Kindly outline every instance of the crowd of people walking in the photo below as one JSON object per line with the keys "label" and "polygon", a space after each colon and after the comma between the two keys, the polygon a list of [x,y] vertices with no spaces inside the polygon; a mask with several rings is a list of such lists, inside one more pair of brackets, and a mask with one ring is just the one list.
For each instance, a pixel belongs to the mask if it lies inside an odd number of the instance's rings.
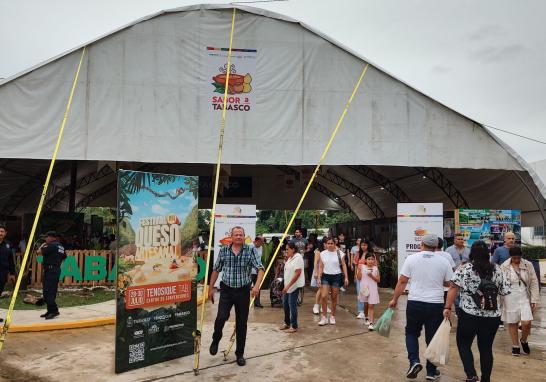
{"label": "crowd of people walking", "polygon": [[[504,235],[504,245],[496,249],[492,257],[486,242],[476,241],[468,248],[461,233],[455,234],[453,245],[446,248],[442,238],[429,234],[422,237],[421,250],[405,258],[389,308],[396,308],[401,296],[407,294],[405,337],[409,366],[406,377],[413,380],[423,368],[420,357],[419,338],[424,328],[426,345],[430,343],[443,320],[448,319],[457,325],[455,339],[467,382],[490,381],[493,368],[493,344],[501,323],[506,324],[512,343],[512,355],[517,356],[531,352],[528,340],[531,330],[531,325],[539,300],[539,281],[531,263],[522,258],[522,249],[515,244],[515,236],[510,232]],[[343,289],[349,287],[349,280],[354,283],[356,315],[373,332],[377,313],[374,308],[380,303],[379,286],[381,276],[373,244],[367,239],[357,239],[351,248],[343,236],[326,237],[320,242],[316,237],[304,238],[298,229],[293,237],[284,243],[276,273],[283,278],[282,299],[285,319],[279,330],[296,334],[300,329],[298,306],[299,291],[308,283],[316,289],[312,313],[319,316],[318,326],[335,325],[339,296]],[[228,303],[219,311],[211,353],[216,352]],[[248,260],[245,266],[259,269],[252,281],[255,286],[263,271],[259,256],[254,251],[254,257]],[[441,376],[438,366],[426,359],[426,380],[436,380]],[[475,339],[480,356],[480,374],[476,370],[472,348]],[[263,244],[263,239],[258,236],[252,246],[254,250]],[[221,260],[215,267],[215,271],[223,270]],[[254,288],[253,295],[257,297],[259,292]],[[238,342],[238,349],[245,345]],[[248,314],[243,313],[245,321]]]}

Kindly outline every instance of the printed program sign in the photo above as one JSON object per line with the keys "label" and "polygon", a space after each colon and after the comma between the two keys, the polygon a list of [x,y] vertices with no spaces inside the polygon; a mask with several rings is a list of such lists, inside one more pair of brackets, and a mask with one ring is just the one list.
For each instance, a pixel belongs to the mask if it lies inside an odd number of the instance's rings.
{"label": "printed program sign", "polygon": [[[232,49],[230,71],[226,109],[230,111],[247,112],[251,111],[254,105],[253,86],[253,80],[256,70],[257,49]],[[211,110],[222,110],[224,99],[228,69],[228,48],[224,48],[208,46],[203,48],[204,55],[206,87],[208,89],[205,93],[209,99]]]}
{"label": "printed program sign", "polygon": [[400,274],[405,259],[412,254],[420,251],[422,236],[426,234],[435,234],[442,238],[443,232],[443,203],[397,203],[397,229],[398,251],[398,274]]}
{"label": "printed program sign", "polygon": [[196,311],[197,293],[196,289],[197,261],[191,248],[192,239],[197,238],[197,206],[198,178],[192,177],[121,170],[118,177],[118,234],[119,250],[117,260],[117,293],[115,371],[118,373],[193,354],[194,346],[193,334],[196,329]]}

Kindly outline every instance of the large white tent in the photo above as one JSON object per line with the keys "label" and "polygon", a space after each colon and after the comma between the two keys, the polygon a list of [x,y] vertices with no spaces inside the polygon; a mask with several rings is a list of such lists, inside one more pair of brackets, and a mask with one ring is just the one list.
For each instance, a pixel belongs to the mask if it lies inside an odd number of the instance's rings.
{"label": "large white tent", "polygon": [[[101,161],[114,161],[125,167],[211,176],[216,157],[221,110],[214,110],[210,48],[228,48],[232,12],[227,6],[200,5],[175,9],[148,16],[86,44],[87,50],[59,156],[64,161],[78,160],[78,203],[112,203],[115,198],[115,175]],[[361,219],[394,216],[397,201],[442,201],[447,209],[460,207],[522,209],[524,225],[543,225],[546,188],[524,160],[480,125],[417,91],[372,63],[327,159],[306,207],[315,208],[349,207]],[[249,110],[227,112],[223,162],[232,165],[231,174],[249,176],[253,179],[253,195],[237,202],[254,202],[261,208],[294,208],[301,188],[283,190],[277,183],[278,176],[303,174],[302,167],[315,165],[367,60],[319,32],[284,16],[259,9],[238,6],[233,47],[254,54]],[[36,185],[50,158],[81,50],[76,48],[0,83],[0,133],[3,138],[0,167],[0,216],[28,212],[41,191]],[[62,161],[49,198],[51,208],[64,208],[71,165]]]}

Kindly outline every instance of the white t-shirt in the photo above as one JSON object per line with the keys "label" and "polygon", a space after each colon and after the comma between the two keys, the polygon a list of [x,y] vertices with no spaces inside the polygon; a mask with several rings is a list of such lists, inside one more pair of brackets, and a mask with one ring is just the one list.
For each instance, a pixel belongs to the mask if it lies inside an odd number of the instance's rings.
{"label": "white t-shirt", "polygon": [[[434,253],[440,255],[448,261],[453,271],[456,267],[456,265],[451,255],[447,252],[443,251],[438,251],[438,250]],[[448,287],[444,287],[444,291],[448,291],[449,289]]]}
{"label": "white t-shirt", "polygon": [[343,272],[340,266],[339,258],[338,257],[338,253],[343,262],[345,254],[340,250],[332,252],[328,250],[323,250],[320,255],[320,258],[324,266],[323,271],[324,274],[339,274]]}
{"label": "white t-shirt", "polygon": [[400,273],[410,279],[408,300],[413,301],[419,301],[429,303],[444,303],[444,281],[450,281],[453,275],[453,271],[447,259],[437,253],[426,251],[421,251],[407,257]]}
{"label": "white t-shirt", "polygon": [[298,280],[289,288],[287,292],[290,293],[294,292],[298,288],[305,286],[304,263],[303,258],[300,253],[296,253],[295,255],[285,261],[284,270],[284,281],[285,285],[288,285],[294,276],[297,269],[301,269],[302,271],[299,276]]}

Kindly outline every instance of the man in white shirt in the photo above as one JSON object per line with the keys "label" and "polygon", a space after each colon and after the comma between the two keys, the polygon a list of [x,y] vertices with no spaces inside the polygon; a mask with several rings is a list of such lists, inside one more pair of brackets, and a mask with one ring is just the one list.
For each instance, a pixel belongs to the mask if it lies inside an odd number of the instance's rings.
{"label": "man in white shirt", "polygon": [[[443,320],[444,296],[444,288],[452,278],[453,272],[449,263],[443,256],[433,253],[438,245],[438,236],[429,234],[423,236],[421,243],[421,251],[407,257],[403,265],[393,298],[389,304],[389,308],[395,308],[399,298],[404,292],[410,280],[408,301],[406,311],[406,326],[405,331],[407,352],[410,365],[406,377],[413,380],[422,369],[419,356],[419,344],[418,340],[423,326],[425,327],[425,338],[427,346]],[[441,376],[435,365],[427,361],[426,367],[427,371],[427,380],[436,380]]]}
{"label": "man in white shirt", "polygon": [[[262,259],[263,249],[263,238],[259,236],[256,236],[254,241],[250,246],[254,248],[259,258]],[[251,277],[253,287],[256,283],[257,279],[257,271],[254,267],[251,272]],[[263,308],[263,306],[260,301],[260,294],[259,292],[254,301],[254,307],[257,308]]]}

